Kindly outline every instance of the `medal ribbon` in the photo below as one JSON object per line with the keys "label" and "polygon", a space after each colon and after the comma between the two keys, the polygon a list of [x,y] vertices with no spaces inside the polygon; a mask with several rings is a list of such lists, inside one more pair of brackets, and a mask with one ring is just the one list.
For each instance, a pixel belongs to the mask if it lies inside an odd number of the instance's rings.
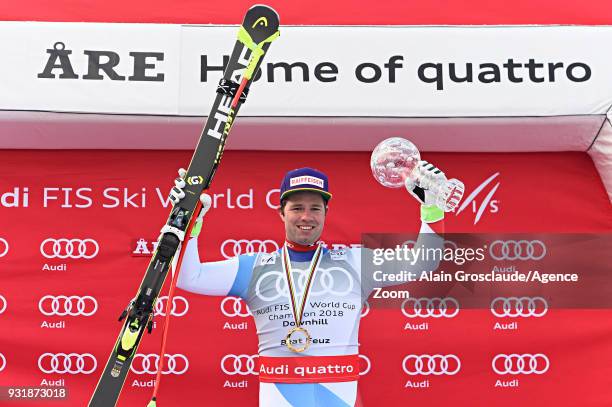
{"label": "medal ribbon", "polygon": [[311,287],[315,272],[318,267],[321,258],[322,246],[318,245],[310,264],[307,279],[299,308],[297,308],[297,299],[295,286],[293,282],[291,271],[291,264],[287,248],[287,244],[284,244],[282,252],[282,265],[286,276],[295,323],[297,328],[301,326],[303,312],[308,295]]}

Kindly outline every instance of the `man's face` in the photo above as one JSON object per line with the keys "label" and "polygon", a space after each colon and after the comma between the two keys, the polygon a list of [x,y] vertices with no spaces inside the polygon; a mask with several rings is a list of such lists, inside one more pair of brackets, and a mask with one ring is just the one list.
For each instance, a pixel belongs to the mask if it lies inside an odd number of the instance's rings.
{"label": "man's face", "polygon": [[280,215],[285,225],[286,235],[286,239],[292,242],[304,245],[310,245],[316,242],[320,237],[322,233],[326,215],[325,202],[322,196],[315,192],[302,191],[291,194],[288,198],[284,210]]}

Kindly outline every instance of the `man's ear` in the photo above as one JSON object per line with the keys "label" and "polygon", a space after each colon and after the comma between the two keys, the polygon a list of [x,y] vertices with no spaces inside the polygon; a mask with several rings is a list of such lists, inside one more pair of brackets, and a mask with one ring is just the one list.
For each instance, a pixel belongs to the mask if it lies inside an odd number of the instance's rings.
{"label": "man's ear", "polygon": [[279,215],[281,219],[284,223],[284,215],[282,207],[279,207],[278,212]]}

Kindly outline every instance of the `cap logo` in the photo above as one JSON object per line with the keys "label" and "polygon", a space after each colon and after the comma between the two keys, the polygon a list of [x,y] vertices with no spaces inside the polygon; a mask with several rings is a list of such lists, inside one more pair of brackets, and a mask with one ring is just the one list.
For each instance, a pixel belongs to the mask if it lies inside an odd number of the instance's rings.
{"label": "cap logo", "polygon": [[316,186],[322,189],[324,189],[324,181],[321,179],[317,177],[311,176],[301,176],[297,177],[294,177],[290,179],[290,187],[295,187],[293,186],[307,184]]}

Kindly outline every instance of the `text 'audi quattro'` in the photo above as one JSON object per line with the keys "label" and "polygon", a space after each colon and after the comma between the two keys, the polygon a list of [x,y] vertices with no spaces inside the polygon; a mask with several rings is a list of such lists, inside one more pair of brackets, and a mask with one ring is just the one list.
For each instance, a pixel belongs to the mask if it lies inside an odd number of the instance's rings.
{"label": "text 'audi quattro'", "polygon": [[[222,372],[228,375],[239,375],[243,376],[252,375],[259,375],[257,358],[259,358],[258,354],[249,355],[247,354],[226,354],[221,360],[220,365]],[[371,369],[371,360],[365,355],[360,354],[359,357],[361,362],[359,375],[362,376],[368,374]]]}
{"label": "text 'audi quattro'", "polygon": [[50,259],[58,258],[59,259],[93,259],[99,252],[100,248],[98,242],[90,238],[80,239],[56,238],[47,238],[40,244],[40,252],[43,257]]}

